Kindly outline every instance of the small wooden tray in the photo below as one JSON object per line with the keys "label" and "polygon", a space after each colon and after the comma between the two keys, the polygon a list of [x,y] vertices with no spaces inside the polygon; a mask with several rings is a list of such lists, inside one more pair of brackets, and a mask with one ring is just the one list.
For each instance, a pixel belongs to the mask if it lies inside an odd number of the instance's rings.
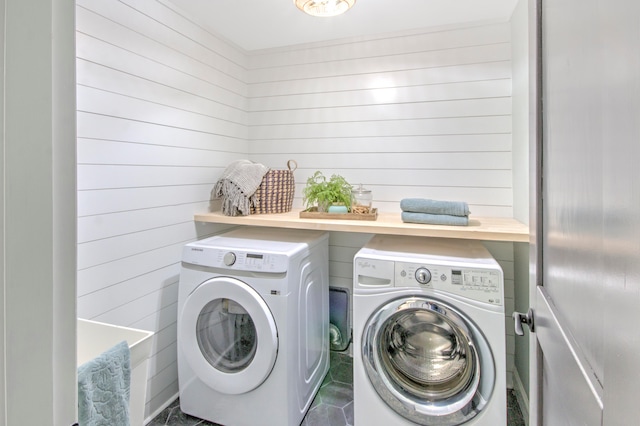
{"label": "small wooden tray", "polygon": [[318,212],[316,207],[311,207],[310,209],[304,210],[299,213],[299,218],[312,219],[321,219],[344,220],[356,220],[373,221],[377,220],[378,213],[376,208],[371,209],[370,213],[363,214],[345,213],[336,213]]}

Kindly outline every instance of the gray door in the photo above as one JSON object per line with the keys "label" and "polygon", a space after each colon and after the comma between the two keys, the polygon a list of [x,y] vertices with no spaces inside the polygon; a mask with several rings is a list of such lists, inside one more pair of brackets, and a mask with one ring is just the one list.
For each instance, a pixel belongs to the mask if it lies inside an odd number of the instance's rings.
{"label": "gray door", "polygon": [[640,320],[640,39],[640,8],[637,2],[629,0],[541,0],[541,94],[542,98],[540,212],[537,234],[539,272],[534,301],[538,358],[538,388],[536,412],[531,415],[539,425],[611,425],[636,424],[640,415],[638,374],[640,341],[637,325]]}

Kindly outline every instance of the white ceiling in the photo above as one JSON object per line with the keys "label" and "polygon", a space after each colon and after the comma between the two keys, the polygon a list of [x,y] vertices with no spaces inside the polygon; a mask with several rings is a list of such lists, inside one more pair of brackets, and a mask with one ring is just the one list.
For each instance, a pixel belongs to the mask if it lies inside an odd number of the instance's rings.
{"label": "white ceiling", "polygon": [[355,6],[343,15],[331,18],[320,18],[308,16],[295,7],[292,0],[168,0],[217,33],[247,51],[358,36],[367,36],[437,26],[466,23],[475,21],[508,20],[518,0],[357,0]]}

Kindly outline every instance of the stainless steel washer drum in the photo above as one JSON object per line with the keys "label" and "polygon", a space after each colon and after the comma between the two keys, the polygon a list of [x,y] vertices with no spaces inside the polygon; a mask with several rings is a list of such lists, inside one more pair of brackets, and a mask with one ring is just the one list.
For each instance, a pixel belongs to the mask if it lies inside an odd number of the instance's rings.
{"label": "stainless steel washer drum", "polygon": [[[415,296],[396,299],[382,306],[368,321],[363,333],[362,353],[365,369],[374,388],[387,405],[403,417],[421,425],[459,425],[476,416],[485,406],[493,389],[494,381],[485,378],[495,376],[493,362],[482,362],[484,357],[493,358],[481,332],[469,319],[452,307],[433,298]],[[480,365],[489,367],[492,371],[481,371]],[[486,375],[484,380],[480,380],[481,374]]]}

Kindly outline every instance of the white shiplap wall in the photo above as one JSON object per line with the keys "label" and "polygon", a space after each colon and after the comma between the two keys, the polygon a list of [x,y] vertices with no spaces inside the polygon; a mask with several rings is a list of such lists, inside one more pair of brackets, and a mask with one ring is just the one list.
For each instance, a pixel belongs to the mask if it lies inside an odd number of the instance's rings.
{"label": "white shiplap wall", "polygon": [[[407,196],[468,202],[474,215],[513,217],[512,158],[512,106],[511,27],[507,22],[466,27],[431,29],[377,37],[344,40],[254,52],[249,55],[248,85],[249,89],[249,132],[251,160],[282,168],[290,158],[297,160],[295,206],[302,207],[301,194],[307,177],[319,169],[326,174],[339,173],[353,184],[361,183],[373,191],[374,205],[382,211],[399,211],[399,201]],[[331,285],[352,289],[352,258],[371,235],[332,233],[330,240],[330,267]],[[507,337],[508,371],[513,371],[514,339],[510,319],[514,304],[513,245],[506,243],[486,244],[505,272]]]}
{"label": "white shiplap wall", "polygon": [[[302,206],[300,195],[305,179],[316,170],[343,174],[351,183],[361,183],[373,190],[375,205],[382,210],[397,211],[399,199],[412,196],[467,201],[476,215],[512,216],[510,35],[508,23],[463,28],[451,28],[288,48],[247,54],[217,38],[162,0],[133,0],[98,2],[79,0],[77,13],[78,133],[78,314],[82,317],[156,331],[150,370],[146,415],[151,415],[177,394],[176,338],[177,290],[181,247],[187,242],[218,232],[224,228],[193,223],[193,213],[208,209],[210,190],[225,166],[234,159],[248,157],[272,167],[284,167],[289,158],[298,161],[296,206]],[[352,288],[352,257],[371,235],[332,233],[330,240],[330,285]],[[488,246],[504,267],[507,278],[507,311],[513,307],[513,251],[510,244],[499,243]]]}
{"label": "white shiplap wall", "polygon": [[[399,201],[406,196],[468,201],[474,215],[513,216],[511,172],[511,99],[510,26],[504,23],[466,28],[432,30],[385,37],[352,40],[265,51],[250,55],[248,77],[250,101],[249,124],[251,159],[273,165],[284,164],[292,157],[300,164],[296,176],[298,198],[308,176],[316,170],[341,174],[352,184],[362,183],[373,191],[374,202],[380,210],[399,211]],[[296,204],[301,207],[302,199],[296,198]]]}
{"label": "white shiplap wall", "polygon": [[233,160],[246,157],[248,152],[247,91],[244,54],[217,39],[179,13],[154,0],[95,1],[79,0],[77,4],[78,198],[78,313],[80,317],[154,331],[153,355],[150,361],[146,416],[151,415],[178,393],[176,354],[177,289],[182,245],[219,231],[221,227],[193,223],[193,214],[208,209],[211,189],[224,167]]}

